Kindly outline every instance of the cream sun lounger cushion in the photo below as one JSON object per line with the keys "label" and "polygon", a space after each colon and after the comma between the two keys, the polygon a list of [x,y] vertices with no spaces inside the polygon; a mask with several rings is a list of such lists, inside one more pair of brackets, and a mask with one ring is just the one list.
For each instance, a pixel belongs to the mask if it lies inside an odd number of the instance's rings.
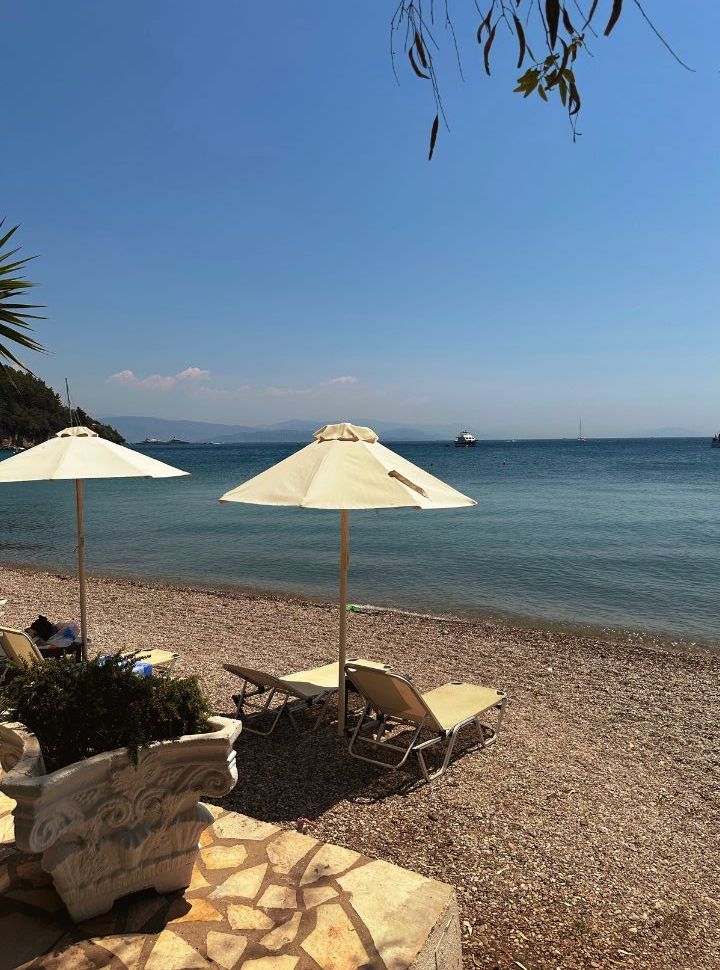
{"label": "cream sun lounger cushion", "polygon": [[[267,736],[273,732],[283,713],[287,714],[295,730],[301,733],[293,715],[293,711],[319,706],[320,710],[312,730],[318,727],[331,699],[339,690],[339,664],[335,662],[278,677],[267,672],[236,664],[223,664],[224,669],[241,679],[242,685],[240,693],[233,695],[238,717],[243,721],[244,730]],[[265,714],[271,718],[269,727],[266,731],[251,726]],[[370,668],[375,667],[384,668],[383,664],[372,661],[361,661]],[[275,699],[281,702],[273,707]],[[255,700],[265,694],[262,701]]]}
{"label": "cream sun lounger cushion", "polygon": [[[346,664],[346,675],[364,701],[364,709],[350,740],[349,750],[353,757],[386,767],[400,768],[412,753],[416,754],[423,777],[428,781],[441,776],[447,769],[459,730],[475,722],[482,747],[486,748],[497,740],[506,702],[506,695],[500,690],[459,682],[452,682],[421,694],[407,678],[393,671],[367,666],[364,662],[350,661]],[[429,773],[423,754],[424,750],[438,744],[446,746],[441,768]],[[382,749],[398,752],[403,757],[393,764],[357,752],[358,743],[369,745],[378,754]],[[479,718],[493,708],[499,713],[496,728],[487,737]],[[394,729],[404,727],[412,731],[408,745],[394,743],[396,738],[390,739],[387,734]],[[431,734],[428,739],[420,741],[422,733]]]}

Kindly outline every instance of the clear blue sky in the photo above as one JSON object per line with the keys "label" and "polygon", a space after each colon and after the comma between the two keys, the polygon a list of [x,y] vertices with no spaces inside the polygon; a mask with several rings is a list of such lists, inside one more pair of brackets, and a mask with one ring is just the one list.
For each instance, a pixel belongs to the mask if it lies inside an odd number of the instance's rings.
{"label": "clear blue sky", "polygon": [[22,225],[21,244],[41,256],[31,268],[50,319],[39,330],[51,354],[32,366],[56,387],[68,375],[77,402],[97,414],[143,414],[248,423],[298,418],[379,418],[416,423],[457,422],[483,435],[571,435],[581,413],[588,434],[621,434],[674,425],[709,433],[720,423],[718,167],[720,141],[718,121],[720,8],[706,0],[688,0],[682,25],[668,0],[650,4],[657,22],[699,72],[690,75],[674,64],[629,5],[611,40],[598,39],[579,71],[584,102],[579,142],[573,145],[561,109],[513,95],[514,50],[498,41],[494,78],[483,76],[476,44],[464,44],[465,85],[445,60],[442,80],[451,132],[442,131],[433,163],[425,159],[433,108],[424,86],[401,67],[398,87],[389,66],[388,22],[395,2],[319,0],[260,3],[123,0],[120,4],[28,0],[3,8],[4,100],[1,213]]}

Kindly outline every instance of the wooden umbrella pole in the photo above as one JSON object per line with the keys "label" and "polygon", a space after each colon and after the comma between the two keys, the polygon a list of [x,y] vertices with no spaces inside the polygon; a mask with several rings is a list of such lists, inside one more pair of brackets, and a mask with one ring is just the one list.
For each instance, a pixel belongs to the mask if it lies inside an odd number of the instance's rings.
{"label": "wooden umbrella pole", "polygon": [[83,480],[75,479],[76,501],[78,571],[80,598],[80,624],[83,661],[87,659],[87,620],[85,566],[84,551],[84,523]]}
{"label": "wooden umbrella pole", "polygon": [[339,683],[338,706],[338,735],[344,735],[346,726],[346,700],[345,677],[347,616],[347,576],[349,564],[349,510],[341,510],[340,517],[340,548],[339,605]]}

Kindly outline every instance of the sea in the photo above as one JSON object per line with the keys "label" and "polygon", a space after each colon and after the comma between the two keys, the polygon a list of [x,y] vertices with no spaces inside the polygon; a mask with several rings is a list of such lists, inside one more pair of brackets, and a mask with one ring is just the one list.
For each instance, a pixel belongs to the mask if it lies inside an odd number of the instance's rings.
{"label": "sea", "polygon": [[[391,448],[478,501],[473,508],[440,511],[386,510],[351,512],[350,601],[427,613],[506,619],[515,623],[637,633],[714,644],[720,639],[720,449],[711,449],[707,438],[640,439],[480,441],[475,449],[454,448],[449,442],[391,443]],[[300,444],[171,445],[135,447],[192,473],[192,478],[86,481],[86,560],[91,573],[267,590],[329,600],[337,596],[339,512],[218,504],[219,495],[291,454]],[[74,571],[76,552],[73,483],[0,484],[0,562]]]}

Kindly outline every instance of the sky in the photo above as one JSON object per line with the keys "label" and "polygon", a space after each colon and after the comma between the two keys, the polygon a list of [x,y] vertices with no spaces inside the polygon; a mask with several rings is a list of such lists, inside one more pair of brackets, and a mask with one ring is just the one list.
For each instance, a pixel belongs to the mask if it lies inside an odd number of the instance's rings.
{"label": "sky", "polygon": [[39,254],[30,271],[48,319],[37,328],[49,354],[29,361],[35,372],[58,389],[68,377],[75,402],[97,416],[137,414],[253,425],[286,420],[380,419],[414,424],[455,423],[481,436],[546,437],[574,434],[581,415],[586,435],[623,435],[675,427],[708,434],[720,427],[718,191],[720,60],[714,38],[720,30],[720,8],[706,0],[685,0],[681,22],[670,0],[653,2],[653,18],[696,72],[680,69],[629,5],[610,39],[592,39],[592,55],[576,68],[584,103],[575,144],[561,108],[514,94],[515,50],[504,36],[496,42],[494,75],[487,79],[462,0],[455,0],[464,82],[449,54],[437,63],[450,130],[441,130],[433,161],[426,156],[434,109],[428,87],[398,62],[399,85],[390,67],[388,23],[396,4],[355,0],[240,4],[234,0],[98,3],[94,0],[26,1],[3,8],[4,108],[0,214],[15,225],[25,254]]}

